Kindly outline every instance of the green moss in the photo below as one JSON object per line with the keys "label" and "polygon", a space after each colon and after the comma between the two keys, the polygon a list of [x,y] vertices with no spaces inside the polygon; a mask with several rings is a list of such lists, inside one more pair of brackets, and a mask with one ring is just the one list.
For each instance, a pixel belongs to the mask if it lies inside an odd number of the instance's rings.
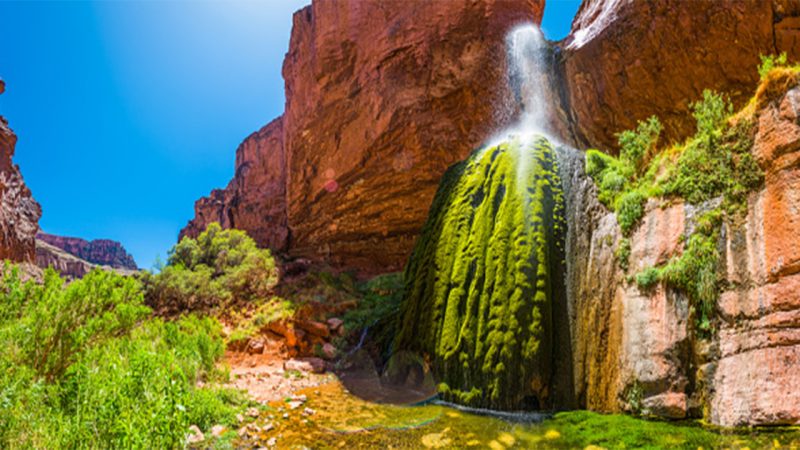
{"label": "green moss", "polygon": [[777,67],[785,66],[787,62],[787,54],[784,52],[779,55],[760,55],[761,63],[758,68],[759,76],[761,80],[765,80],[770,72]]}
{"label": "green moss", "polygon": [[627,271],[629,267],[629,262],[631,251],[631,241],[627,238],[622,238],[618,246],[615,251],[615,256],[618,263],[621,268],[625,271]]}
{"label": "green moss", "polygon": [[406,288],[402,308],[400,329],[395,342],[395,349],[418,351],[431,357],[436,375],[449,387],[443,394],[448,399],[472,405],[508,409],[520,407],[524,398],[532,396],[543,402],[551,369],[551,301],[563,268],[564,200],[556,161],[550,144],[542,137],[529,144],[514,141],[478,151],[466,161],[451,168],[444,177],[425,226],[405,273]]}
{"label": "green moss", "polygon": [[642,289],[648,289],[655,285],[655,283],[659,281],[659,270],[653,267],[648,268],[640,272],[635,276],[635,280],[638,286]]}

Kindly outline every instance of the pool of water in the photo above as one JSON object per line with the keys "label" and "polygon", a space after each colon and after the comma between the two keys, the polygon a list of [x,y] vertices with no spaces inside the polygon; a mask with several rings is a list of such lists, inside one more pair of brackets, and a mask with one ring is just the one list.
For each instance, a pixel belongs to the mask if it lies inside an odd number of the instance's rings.
{"label": "pool of water", "polygon": [[392,449],[415,448],[487,448],[495,450],[518,448],[552,449],[647,448],[695,449],[726,448],[734,449],[779,448],[800,448],[800,430],[791,428],[741,433],[719,433],[692,422],[672,422],[650,421],[622,415],[606,415],[583,411],[577,411],[547,415],[534,414],[510,417],[498,416],[486,411],[470,411],[434,402],[417,406],[401,406],[365,401],[350,394],[336,378],[332,377],[329,383],[299,392],[308,398],[304,405],[291,409],[290,402],[274,402],[256,421],[258,431],[240,437],[237,446],[273,445],[278,448],[387,448]]}

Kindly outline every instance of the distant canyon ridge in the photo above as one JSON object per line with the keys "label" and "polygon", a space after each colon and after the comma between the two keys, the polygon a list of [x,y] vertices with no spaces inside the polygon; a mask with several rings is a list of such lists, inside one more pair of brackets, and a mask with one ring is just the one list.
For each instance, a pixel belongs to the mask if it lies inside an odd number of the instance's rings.
{"label": "distant canyon ridge", "polygon": [[[38,223],[42,213],[42,209],[23,180],[20,169],[12,160],[15,150],[17,138],[5,117],[0,116],[0,261],[5,260],[24,264],[26,272],[33,274],[38,273],[37,266],[41,269],[52,267],[65,276],[73,278],[81,277],[97,266],[127,272],[136,271],[138,268],[132,256],[116,241],[101,239],[89,241],[80,238],[64,237],[41,232]],[[6,87],[5,82],[0,79],[0,94],[4,94]]]}

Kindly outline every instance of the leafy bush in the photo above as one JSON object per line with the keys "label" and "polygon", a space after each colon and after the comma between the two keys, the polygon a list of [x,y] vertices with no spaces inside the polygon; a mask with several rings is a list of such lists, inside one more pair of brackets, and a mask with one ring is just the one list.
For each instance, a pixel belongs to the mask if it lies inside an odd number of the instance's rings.
{"label": "leafy bush", "polygon": [[775,55],[760,55],[761,63],[758,68],[759,76],[761,80],[765,80],[770,71],[772,71],[774,68],[786,65],[787,61],[787,54],[784,52],[777,56]]}
{"label": "leafy bush", "polygon": [[588,150],[586,154],[586,171],[597,183],[599,190],[598,198],[604,204],[615,211],[624,235],[628,236],[638,223],[644,212],[644,203],[648,196],[639,190],[651,182],[647,162],[653,158],[662,126],[659,120],[654,116],[644,121],[640,122],[635,130],[628,130],[618,134],[620,149],[619,159],[595,150]]}
{"label": "leafy bush", "polygon": [[391,273],[378,276],[359,286],[359,290],[363,295],[363,299],[359,301],[357,308],[347,312],[344,317],[345,329],[352,331],[360,330],[372,326],[385,319],[389,318],[393,320],[399,312],[404,290],[404,279],[402,273]]}
{"label": "leafy bush", "polygon": [[5,273],[0,284],[0,365],[0,448],[182,448],[189,425],[195,424],[206,429],[217,423],[233,423],[237,407],[244,400],[233,392],[217,389],[198,389],[197,381],[214,379],[220,374],[214,365],[223,352],[220,325],[216,320],[191,316],[172,322],[148,318],[151,312],[143,303],[143,295],[138,281],[109,272],[97,270],[68,285],[52,270],[46,270],[42,285],[31,281],[22,283],[15,269]]}
{"label": "leafy bush", "polygon": [[620,148],[620,157],[626,164],[635,169],[634,172],[639,172],[646,161],[647,157],[653,153],[656,149],[658,139],[662,130],[662,126],[659,120],[656,116],[652,116],[646,120],[639,122],[635,130],[627,130],[617,135]]}
{"label": "leafy bush", "polygon": [[659,269],[652,267],[645,269],[636,275],[635,279],[638,286],[642,289],[648,289],[655,285],[655,284],[659,279]]}
{"label": "leafy bush", "polygon": [[626,238],[622,238],[615,251],[615,256],[617,261],[619,265],[624,271],[628,270],[631,251],[631,244],[630,239]]}
{"label": "leafy bush", "polygon": [[143,278],[146,288],[147,303],[162,312],[176,312],[211,308],[230,304],[235,301],[248,302],[270,298],[278,279],[278,272],[269,250],[258,248],[255,242],[244,231],[229,229],[223,230],[218,223],[212,223],[195,239],[186,237],[170,251],[167,265],[157,274],[146,273]]}
{"label": "leafy bush", "polygon": [[644,214],[644,205],[646,198],[641,192],[635,190],[626,192],[619,196],[615,204],[615,208],[617,212],[617,219],[624,235],[629,235]]}
{"label": "leafy bush", "polygon": [[[747,195],[762,185],[764,176],[751,152],[755,129],[754,109],[731,118],[732,106],[722,95],[706,90],[701,101],[692,104],[693,115],[697,123],[697,132],[682,145],[656,153],[655,147],[661,128],[655,117],[639,123],[636,129],[620,133],[620,158],[615,158],[590,149],[586,155],[586,170],[598,186],[599,200],[616,212],[617,219],[624,236],[629,236],[641,219],[647,199],[655,197],[678,197],[692,204],[699,204],[721,197],[721,206],[702,216],[693,234],[687,238],[684,253],[674,257],[665,266],[648,268],[633,277],[641,288],[648,288],[660,280],[685,291],[691,299],[696,312],[698,328],[703,332],[710,332],[718,288],[717,269],[719,257],[717,246],[720,225],[727,215],[740,214],[746,209]],[[785,57],[764,59],[760,71],[764,79],[756,96],[762,95],[765,84],[780,84],[778,91],[785,92],[785,85],[798,79],[798,69],[778,67],[785,64]],[[623,239],[615,252],[622,268],[626,270],[630,247],[629,240]],[[792,75],[781,75],[788,70]]]}

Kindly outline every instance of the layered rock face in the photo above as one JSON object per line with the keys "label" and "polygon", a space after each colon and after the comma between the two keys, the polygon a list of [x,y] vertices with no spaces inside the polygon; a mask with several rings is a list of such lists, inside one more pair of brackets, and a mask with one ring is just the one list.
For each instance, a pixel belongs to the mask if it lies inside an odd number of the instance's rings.
{"label": "layered rock face", "polygon": [[52,268],[68,279],[74,279],[81,278],[95,268],[96,266],[61,249],[42,240],[36,239],[36,266],[42,269]]}
{"label": "layered rock face", "polygon": [[[95,265],[100,265],[120,269],[137,270],[138,268],[133,258],[124,248],[120,243],[112,240],[104,239],[99,239],[88,241],[80,238],[59,236],[41,232],[36,235],[36,240],[43,242],[60,249],[69,254]],[[40,253],[37,247],[37,261]]]}
{"label": "layered rock face", "polygon": [[[326,261],[333,265],[373,273],[401,269],[425,219],[440,178],[448,166],[463,159],[499,126],[509,122],[515,107],[507,102],[504,37],[514,25],[540,21],[544,4],[542,0],[483,0],[472,2],[384,2],[373,0],[353,3],[318,0],[295,14],[290,46],[282,69],[286,83],[286,109],[283,118],[271,124],[271,137],[257,144],[248,139],[253,159],[237,157],[237,175],[228,188],[196,203],[197,216],[183,234],[192,235],[213,220],[248,231],[262,245],[288,248],[291,254]],[[248,174],[238,175],[245,164],[250,168]]]}
{"label": "layered rock face", "polygon": [[575,390],[582,406],[603,411],[640,410],[651,415],[673,418],[704,415],[714,424],[724,426],[800,424],[800,398],[796,386],[800,357],[800,193],[800,87],[795,87],[771,102],[757,113],[757,131],[753,151],[766,174],[764,187],[749,197],[747,215],[738,222],[724,224],[718,245],[723,261],[718,275],[724,288],[715,306],[719,329],[710,337],[697,336],[688,298],[680,291],[661,283],[651,290],[640,289],[628,276],[665,262],[672,256],[679,255],[701,212],[712,206],[649,201],[642,221],[632,236],[628,272],[619,269],[614,253],[622,237],[614,216],[598,204],[592,183],[581,172],[577,161],[571,178],[565,178],[570,227],[567,242],[567,258],[571,262],[567,277],[572,328]]}
{"label": "layered rock face", "polygon": [[286,250],[289,240],[289,233],[286,211],[286,183],[285,156],[283,141],[283,119],[279,117],[243,141],[236,153],[236,171],[234,177],[225,189],[212,191],[211,195],[198,200],[195,205],[195,218],[181,231],[180,238],[187,236],[195,238],[212,222],[218,222],[225,228],[236,228],[245,230],[260,246],[279,251]]}
{"label": "layered rock face", "polygon": [[751,197],[745,223],[727,230],[725,243],[726,275],[730,288],[720,297],[719,310],[724,319],[719,338],[719,362],[713,375],[714,393],[711,403],[711,417],[714,422],[727,426],[751,424],[800,424],[800,392],[796,389],[800,367],[800,87],[795,87],[760,111],[758,121],[758,132],[753,150],[766,174],[764,189]]}
{"label": "layered rock face", "polygon": [[[33,262],[35,257],[35,236],[38,230],[38,221],[41,215],[41,207],[33,198],[29,188],[25,185],[19,169],[12,161],[16,143],[17,137],[9,127],[7,120],[0,115],[0,260],[6,259],[17,262]],[[5,91],[5,85],[0,79],[0,95]]]}
{"label": "layered rock face", "polygon": [[635,127],[637,121],[657,114],[664,125],[664,136],[670,139],[680,139],[692,133],[693,122],[689,105],[700,98],[703,89],[712,89],[729,94],[738,108],[749,98],[758,80],[759,55],[787,53],[791,61],[800,59],[800,4],[791,0],[689,2],[678,0],[639,1],[633,0],[585,0],[574,20],[571,33],[563,42],[563,74],[565,97],[564,114],[578,147],[616,148],[615,133]]}

